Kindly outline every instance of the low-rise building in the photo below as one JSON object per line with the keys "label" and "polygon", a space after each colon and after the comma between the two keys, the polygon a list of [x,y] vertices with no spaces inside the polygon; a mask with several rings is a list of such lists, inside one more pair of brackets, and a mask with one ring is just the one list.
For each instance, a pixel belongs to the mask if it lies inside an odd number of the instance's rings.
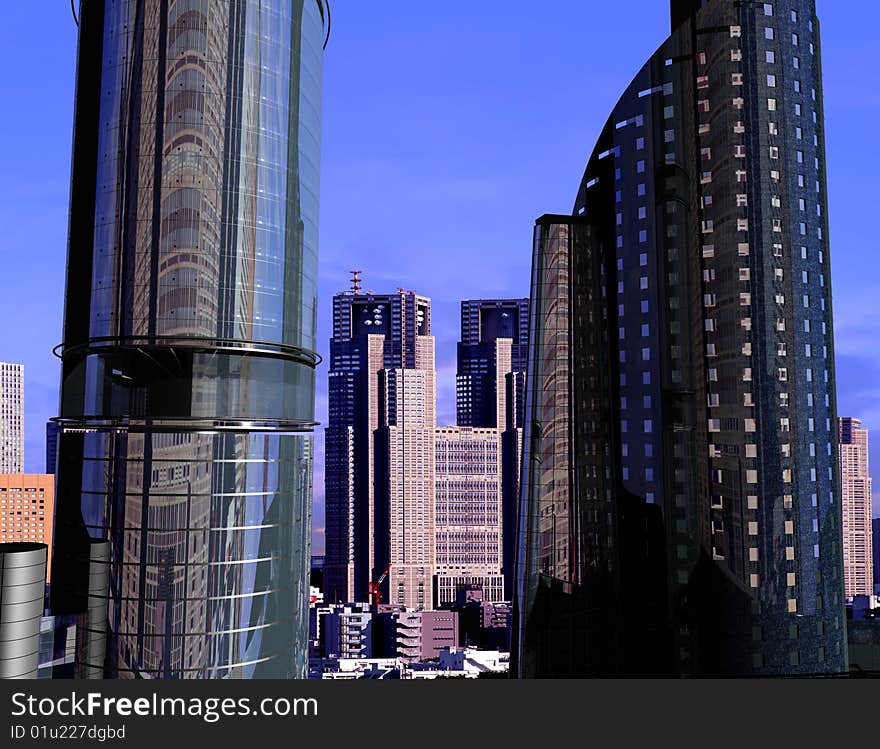
{"label": "low-rise building", "polygon": [[328,658],[355,659],[371,658],[373,654],[373,615],[369,604],[363,603],[348,604],[319,607],[315,609],[315,628],[314,632],[318,655]]}

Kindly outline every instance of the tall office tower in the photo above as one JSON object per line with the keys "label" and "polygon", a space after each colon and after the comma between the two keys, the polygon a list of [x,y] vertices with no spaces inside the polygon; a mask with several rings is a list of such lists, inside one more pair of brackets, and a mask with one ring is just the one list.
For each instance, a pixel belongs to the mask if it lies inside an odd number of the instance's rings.
{"label": "tall office tower", "polygon": [[502,463],[501,468],[503,545],[502,564],[507,597],[512,593],[514,572],[516,509],[518,503],[522,448],[525,376],[527,365],[529,326],[529,303],[527,299],[464,300],[461,304],[461,338],[457,352],[457,424],[463,427],[495,428],[501,432]]}
{"label": "tall office tower", "polygon": [[0,362],[0,473],[22,473],[24,469],[24,367],[20,364]]}
{"label": "tall office tower", "polygon": [[430,606],[433,569],[433,505],[435,404],[436,386],[430,300],[402,288],[395,294],[362,293],[356,277],[352,290],[333,297],[333,337],[330,343],[329,396],[329,420],[325,435],[326,552],[324,569],[325,601],[336,602],[366,601],[370,584],[391,564],[384,600],[413,607]]}
{"label": "tall office tower", "polygon": [[46,425],[46,458],[45,473],[55,475],[57,462],[58,436],[60,429],[58,422],[50,420]]}
{"label": "tall office tower", "polygon": [[[106,676],[126,678],[285,678],[306,676],[311,483],[310,442],[313,427],[321,89],[326,6],[323,0],[266,0],[105,2],[82,3],[80,31],[62,378],[56,530],[52,596],[53,614],[76,613],[88,607],[88,550],[98,538],[110,543]],[[104,670],[105,659],[82,666]]]}
{"label": "tall office tower", "polygon": [[466,300],[461,302],[461,338],[457,348],[457,422],[459,426],[505,429],[507,419],[506,374],[513,372],[526,372],[528,346],[528,299],[505,299],[501,300]]}
{"label": "tall office tower", "polygon": [[480,429],[468,427],[438,427],[436,431],[435,464],[435,496],[436,552],[434,590],[434,606],[438,608],[456,601],[457,591],[468,586],[480,586],[484,600],[501,602],[504,598],[504,581],[501,573],[502,551],[502,486],[501,433],[496,429]]}
{"label": "tall office tower", "polygon": [[520,676],[559,674],[814,674],[847,672],[839,482],[819,30],[813,0],[744,3],[731,0],[674,0],[674,30],[625,91],[599,137],[570,216],[545,216],[536,226],[532,287],[532,316],[517,592],[514,658]]}
{"label": "tall office tower", "polygon": [[869,432],[862,427],[859,419],[842,416],[839,420],[839,439],[843,525],[843,545],[845,592],[847,597],[859,595],[874,595],[874,571],[872,525],[872,481],[869,470]]}
{"label": "tall office tower", "polygon": [[54,517],[55,476],[46,474],[19,474],[0,473],[0,544],[11,543],[31,543],[44,544],[48,546],[47,581],[51,573],[52,545]]}

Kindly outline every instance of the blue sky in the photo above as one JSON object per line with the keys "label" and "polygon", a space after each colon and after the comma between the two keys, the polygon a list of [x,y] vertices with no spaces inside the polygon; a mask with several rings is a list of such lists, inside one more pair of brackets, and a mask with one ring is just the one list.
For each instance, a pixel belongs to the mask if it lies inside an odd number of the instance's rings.
{"label": "blue sky", "polygon": [[[460,298],[527,294],[532,223],[541,213],[570,211],[579,179],[596,138],[617,97],[669,31],[666,0],[630,0],[622,17],[618,4],[567,0],[485,0],[481,3],[333,0],[333,31],[326,57],[322,195],[319,340],[326,353],[331,295],[347,287],[347,270],[362,268],[367,288],[380,292],[405,286],[432,297],[437,345],[439,420],[454,422],[454,374]],[[76,32],[66,1],[51,3],[3,3],[0,7],[0,84],[6,108],[0,120],[0,293],[2,300],[0,359],[26,365],[26,470],[44,470],[44,423],[57,409],[58,367],[50,349],[60,341],[64,286]],[[880,154],[876,144],[876,123],[880,122],[880,89],[875,85],[880,3],[860,3],[856,22],[850,4],[817,0],[823,36],[832,262],[840,414],[860,416],[874,430],[872,465],[880,466],[880,271],[875,221]],[[315,479],[315,526],[324,522],[320,434]],[[326,368],[319,373],[318,415],[326,420]],[[880,516],[880,480],[874,514]]]}

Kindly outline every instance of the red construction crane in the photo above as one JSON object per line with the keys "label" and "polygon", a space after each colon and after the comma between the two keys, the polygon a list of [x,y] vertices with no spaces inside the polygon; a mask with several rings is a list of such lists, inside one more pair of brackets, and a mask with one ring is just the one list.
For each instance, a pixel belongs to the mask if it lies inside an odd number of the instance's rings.
{"label": "red construction crane", "polygon": [[369,591],[368,595],[371,603],[376,606],[381,605],[381,586],[389,574],[391,567],[391,563],[389,562],[384,571],[377,582],[369,582]]}

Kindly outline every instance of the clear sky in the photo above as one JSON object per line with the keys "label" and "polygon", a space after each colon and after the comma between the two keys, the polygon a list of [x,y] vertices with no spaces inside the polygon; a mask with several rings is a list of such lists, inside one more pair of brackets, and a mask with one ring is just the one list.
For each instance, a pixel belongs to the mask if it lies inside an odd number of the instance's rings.
{"label": "clear sky", "polygon": [[[382,293],[403,285],[431,297],[437,347],[439,420],[454,423],[454,378],[459,299],[527,295],[532,221],[544,212],[570,212],[587,157],[617,97],[669,32],[667,0],[629,0],[625,5],[594,0],[485,0],[475,3],[428,0],[332,0],[333,30],[326,58],[322,194],[319,341],[326,354],[332,293],[346,289],[348,269],[363,269],[366,288]],[[57,411],[58,367],[50,349],[60,341],[64,290],[76,32],[67,2],[0,3],[0,84],[5,107],[0,122],[0,360],[26,364],[26,471],[44,470],[44,425]],[[860,416],[873,432],[872,459],[876,474],[875,515],[880,516],[880,281],[876,225],[880,91],[876,81],[880,3],[843,4],[837,0],[817,0],[822,29],[830,203],[831,250],[840,414]],[[323,450],[319,433],[315,485],[315,527],[323,525]],[[318,418],[326,421],[326,366],[318,376]],[[317,533],[314,550],[322,551],[323,541]]]}

